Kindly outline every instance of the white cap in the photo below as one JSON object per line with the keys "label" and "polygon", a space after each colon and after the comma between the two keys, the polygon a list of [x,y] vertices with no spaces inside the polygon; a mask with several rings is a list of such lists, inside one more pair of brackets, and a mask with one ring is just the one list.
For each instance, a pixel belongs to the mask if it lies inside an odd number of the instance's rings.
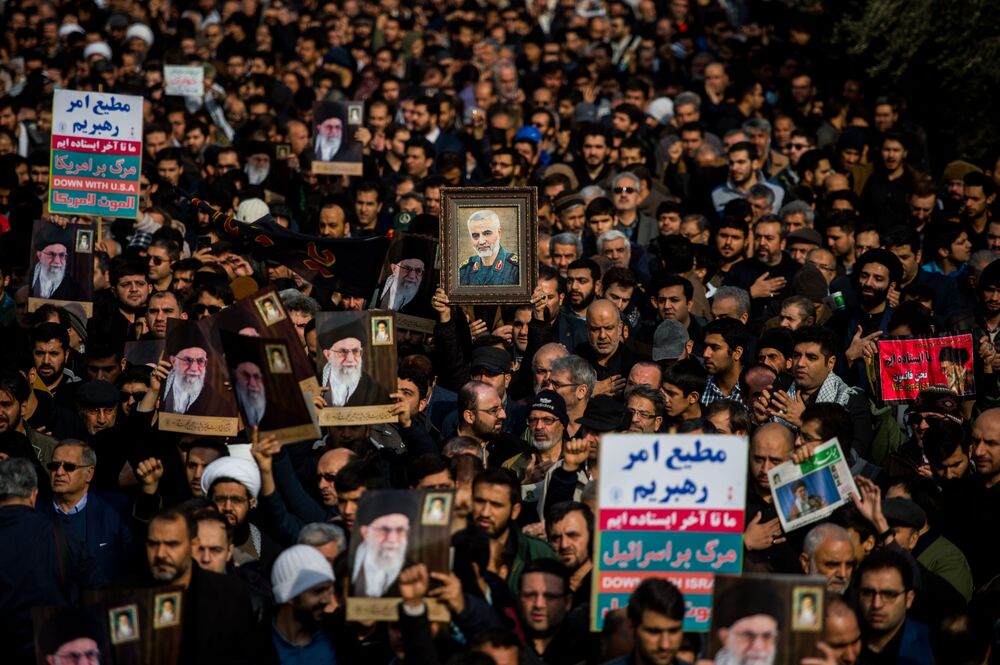
{"label": "white cap", "polygon": [[61,39],[68,37],[72,33],[86,34],[86,31],[79,24],[73,23],[66,23],[61,25],[58,31],[58,37]]}
{"label": "white cap", "polygon": [[674,104],[672,100],[666,97],[659,97],[651,101],[647,108],[647,113],[661,123],[667,123],[673,118],[674,112]]}
{"label": "white cap", "polygon": [[252,223],[271,213],[268,206],[263,200],[256,198],[251,198],[241,202],[237,208],[235,218],[239,221],[245,223]]}
{"label": "white cap", "polygon": [[97,41],[89,44],[85,47],[83,52],[84,58],[89,60],[91,56],[99,55],[110,61],[112,59],[113,55],[111,47],[105,41]]}
{"label": "white cap", "polygon": [[154,42],[154,33],[147,25],[140,23],[135,23],[128,27],[125,36],[125,42],[127,42],[133,38],[138,38],[145,42],[148,46],[152,46]]}
{"label": "white cap", "polygon": [[281,553],[273,564],[271,578],[273,594],[277,603],[282,604],[289,601],[317,585],[335,582],[335,577],[329,561],[314,547],[307,545],[294,545]]}

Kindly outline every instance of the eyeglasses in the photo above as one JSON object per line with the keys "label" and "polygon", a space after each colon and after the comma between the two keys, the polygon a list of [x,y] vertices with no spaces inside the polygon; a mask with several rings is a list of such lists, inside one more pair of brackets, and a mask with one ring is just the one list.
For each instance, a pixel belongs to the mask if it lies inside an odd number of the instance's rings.
{"label": "eyeglasses", "polygon": [[531,417],[527,419],[528,425],[533,427],[540,424],[546,427],[550,427],[556,423],[558,419],[553,417]]}
{"label": "eyeglasses", "polygon": [[553,388],[557,390],[563,388],[576,387],[581,384],[569,383],[561,383],[554,381],[550,379],[545,382],[544,386],[546,387]]}
{"label": "eyeglasses", "polygon": [[120,401],[123,403],[128,403],[129,401],[134,399],[137,402],[142,401],[145,397],[148,391],[139,391],[130,393],[126,391],[120,391]]}
{"label": "eyeglasses", "polygon": [[655,413],[638,410],[629,408],[630,409],[626,409],[632,418],[636,416],[644,420],[651,420],[657,417]]}
{"label": "eyeglasses", "polygon": [[766,643],[774,642],[778,635],[777,631],[756,632],[748,630],[735,631],[735,634],[739,641],[749,644],[762,640]]}
{"label": "eyeglasses", "polygon": [[859,597],[865,601],[870,601],[877,597],[878,597],[886,602],[894,602],[905,593],[905,590],[879,590],[868,587],[863,587],[858,590]]}
{"label": "eyeglasses", "polygon": [[490,409],[476,409],[477,411],[482,412],[488,413],[493,416],[498,416],[502,410],[502,406],[498,405]]}
{"label": "eyeglasses", "polygon": [[360,357],[362,353],[362,349],[360,348],[346,349],[336,349],[332,350],[332,352],[342,358],[345,358],[349,356]]}
{"label": "eyeglasses", "polygon": [[420,275],[424,273],[424,269],[420,267],[412,267],[399,265],[399,269],[402,273]]}
{"label": "eyeglasses", "polygon": [[51,260],[57,260],[55,259],[63,260],[67,258],[67,252],[57,252],[45,251],[41,253]]}
{"label": "eyeglasses", "polygon": [[223,308],[217,305],[195,304],[193,307],[194,312],[197,314],[201,314],[206,312],[210,314],[215,314],[221,311]]}
{"label": "eyeglasses", "polygon": [[177,360],[184,364],[189,366],[193,365],[203,367],[207,365],[207,358],[198,357],[196,358],[188,357],[184,357],[178,356]]}
{"label": "eyeglasses", "polygon": [[70,663],[75,664],[87,662],[92,663],[99,663],[101,654],[99,650],[92,649],[82,652],[71,651],[61,655],[52,656],[60,663]]}
{"label": "eyeglasses", "polygon": [[148,256],[148,261],[152,263],[157,266],[161,265],[167,261],[164,258],[152,255]]}
{"label": "eyeglasses", "polygon": [[55,472],[62,468],[68,473],[72,473],[78,469],[93,466],[88,464],[78,464],[70,462],[58,461],[52,461],[47,464],[46,467],[50,472]]}
{"label": "eyeglasses", "polygon": [[374,530],[377,535],[384,538],[393,535],[397,537],[405,536],[409,531],[409,527],[374,527]]}
{"label": "eyeglasses", "polygon": [[614,194],[631,193],[637,192],[637,189],[632,187],[616,187],[612,189]]}

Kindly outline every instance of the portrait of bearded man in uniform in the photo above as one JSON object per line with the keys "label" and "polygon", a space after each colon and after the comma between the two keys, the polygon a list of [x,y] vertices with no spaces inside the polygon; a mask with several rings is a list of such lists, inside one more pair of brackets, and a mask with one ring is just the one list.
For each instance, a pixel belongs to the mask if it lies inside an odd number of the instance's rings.
{"label": "portrait of bearded man in uniform", "polygon": [[459,273],[459,285],[466,286],[499,285],[505,286],[517,285],[519,281],[518,255],[504,247],[502,243],[503,234],[499,215],[493,210],[486,209],[473,212],[467,220],[467,227],[472,245],[476,253],[461,266]]}

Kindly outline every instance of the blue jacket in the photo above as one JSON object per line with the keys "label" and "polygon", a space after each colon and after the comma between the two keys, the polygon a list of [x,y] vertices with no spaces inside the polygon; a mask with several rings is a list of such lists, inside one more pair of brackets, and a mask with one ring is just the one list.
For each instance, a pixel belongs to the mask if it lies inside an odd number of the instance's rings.
{"label": "blue jacket", "polygon": [[906,619],[904,626],[901,644],[897,661],[897,665],[934,665],[934,659],[927,626],[911,619]]}
{"label": "blue jacket", "polygon": [[38,507],[39,513],[48,517],[62,532],[74,549],[79,549],[88,557],[94,559],[98,573],[105,585],[126,572],[129,560],[133,553],[133,537],[130,520],[130,503],[126,497],[117,494],[89,491],[87,498],[87,503],[82,512],[86,521],[84,538],[80,541],[73,528],[69,526],[69,517],[57,512],[52,500],[40,501]]}

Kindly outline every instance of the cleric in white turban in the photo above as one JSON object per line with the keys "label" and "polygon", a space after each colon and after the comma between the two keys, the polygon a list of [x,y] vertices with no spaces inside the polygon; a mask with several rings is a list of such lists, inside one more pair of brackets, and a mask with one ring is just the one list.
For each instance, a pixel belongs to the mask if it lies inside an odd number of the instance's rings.
{"label": "cleric in white turban", "polygon": [[221,480],[236,481],[246,487],[251,498],[257,499],[261,487],[260,470],[254,461],[239,457],[228,456],[219,458],[206,467],[201,478],[201,487],[206,496],[210,496],[210,492],[212,485]]}

